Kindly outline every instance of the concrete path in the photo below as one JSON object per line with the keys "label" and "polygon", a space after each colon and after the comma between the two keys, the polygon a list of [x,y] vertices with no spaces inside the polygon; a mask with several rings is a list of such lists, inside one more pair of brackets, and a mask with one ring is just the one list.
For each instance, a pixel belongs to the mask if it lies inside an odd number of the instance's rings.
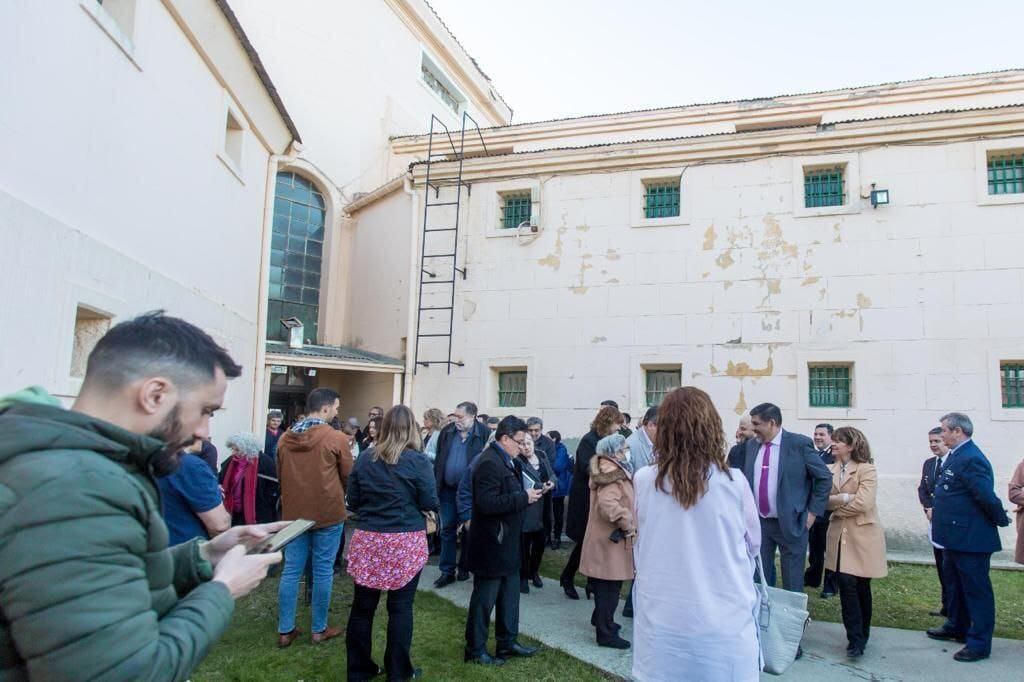
{"label": "concrete path", "polygon": [[[846,640],[842,624],[811,622],[803,641],[804,657],[798,661],[781,677],[762,673],[762,680],[820,681],[825,680],[868,680],[882,682],[919,680],[931,682],[983,679],[995,681],[1024,679],[1024,641],[998,639],[994,642],[992,658],[978,663],[968,664],[955,662],[951,656],[962,645],[929,640],[923,632],[873,627],[870,644],[864,657],[853,664],[845,656]],[[521,596],[520,617],[520,632],[611,673],[629,679],[632,662],[631,653],[597,647],[589,620],[593,604],[584,599],[573,601],[566,599],[556,581],[545,578],[545,587]],[[458,582],[439,590],[432,587],[439,573],[437,567],[429,565],[424,568],[419,589],[431,591],[463,608],[468,606],[473,581]],[[632,640],[632,619],[618,617],[624,639]],[[700,679],[688,674],[679,679]]]}

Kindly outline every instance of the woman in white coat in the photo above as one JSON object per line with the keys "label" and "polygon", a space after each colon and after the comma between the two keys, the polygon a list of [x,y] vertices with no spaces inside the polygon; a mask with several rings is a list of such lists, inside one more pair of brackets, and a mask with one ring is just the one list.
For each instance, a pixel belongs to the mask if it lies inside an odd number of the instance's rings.
{"label": "woman in white coat", "polygon": [[658,409],[655,464],[637,471],[634,479],[638,533],[633,555],[636,563],[633,678],[642,682],[690,679],[708,681],[755,682],[759,679],[760,659],[755,613],[760,601],[751,576],[760,545],[759,521],[750,487],[740,472],[729,472],[723,426],[709,396],[698,388],[684,387],[668,393]]}

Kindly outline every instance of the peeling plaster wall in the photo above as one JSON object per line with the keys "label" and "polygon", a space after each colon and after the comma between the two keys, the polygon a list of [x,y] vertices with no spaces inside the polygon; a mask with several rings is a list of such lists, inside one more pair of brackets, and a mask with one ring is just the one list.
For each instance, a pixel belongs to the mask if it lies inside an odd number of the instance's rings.
{"label": "peeling plaster wall", "polygon": [[[485,234],[492,219],[484,197],[501,189],[501,183],[476,183],[463,219],[468,281],[459,283],[453,357],[466,363],[449,377],[440,368],[415,375],[414,408],[451,408],[458,400],[475,399],[484,411],[498,414],[492,364],[529,366],[527,407],[515,412],[538,415],[568,438],[583,434],[601,399],[615,399],[636,418],[643,412],[642,363],[680,363],[684,382],[708,391],[721,411],[727,432],[732,433],[738,414],[765,400],[779,404],[788,429],[809,434],[820,418],[799,418],[798,367],[808,353],[827,349],[856,360],[857,420],[832,415],[827,421],[863,428],[873,445],[881,475],[879,503],[893,549],[926,552],[925,525],[915,491],[927,450],[926,433],[944,412],[963,409],[975,420],[977,441],[993,461],[1000,496],[1020,456],[1018,423],[993,419],[989,396],[999,387],[989,351],[1011,348],[1024,357],[1024,286],[1020,255],[1024,250],[1024,205],[979,206],[976,195],[975,143],[876,149],[858,154],[862,191],[874,182],[891,191],[892,205],[873,210],[867,200],[853,198],[860,210],[844,215],[795,217],[793,158],[690,167],[684,174],[683,197],[690,223],[668,227],[630,228],[630,193],[635,186],[628,173],[541,177],[541,234],[529,244]],[[1012,547],[1011,530],[1005,531],[1004,546]]]}

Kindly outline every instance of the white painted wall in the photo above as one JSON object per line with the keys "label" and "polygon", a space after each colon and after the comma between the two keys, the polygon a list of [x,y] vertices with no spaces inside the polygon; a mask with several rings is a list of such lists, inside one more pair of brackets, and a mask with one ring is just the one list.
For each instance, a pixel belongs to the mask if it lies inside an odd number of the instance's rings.
{"label": "white painted wall", "polygon": [[[634,173],[549,176],[536,181],[543,233],[532,244],[518,245],[514,239],[487,235],[497,218],[495,195],[509,184],[476,182],[464,216],[464,251],[470,276],[458,289],[454,356],[467,364],[448,377],[442,368],[420,370],[412,380],[415,410],[436,406],[446,411],[460,400],[476,400],[484,412],[500,415],[492,366],[525,366],[529,369],[528,406],[515,412],[543,416],[546,425],[570,437],[583,434],[601,399],[615,399],[636,418],[643,414],[643,363],[680,363],[684,382],[706,389],[718,405],[730,435],[739,413],[764,400],[781,405],[786,428],[809,434],[819,420],[856,426],[868,434],[881,475],[879,503],[892,548],[926,551],[925,526],[915,491],[927,450],[926,433],[943,413],[960,409],[974,418],[977,442],[994,464],[1000,497],[1021,454],[1019,433],[1024,411],[1008,413],[999,408],[998,360],[1024,358],[1024,204],[985,205],[983,142],[867,150],[841,159],[860,167],[855,192],[874,183],[891,191],[892,205],[873,210],[866,199],[854,199],[852,209],[840,214],[803,218],[801,160],[788,157],[688,168],[682,176],[683,215],[676,225],[634,228],[639,182]],[[853,411],[811,411],[799,386],[802,366],[814,359],[854,361],[857,389]],[[1024,138],[998,141],[1005,147],[1024,147]],[[1004,531],[1004,547],[1012,547],[1013,528]]]}
{"label": "white painted wall", "polygon": [[[259,53],[304,137],[301,157],[317,165],[341,190],[343,203],[348,203],[356,192],[368,192],[404,172],[407,163],[391,159],[389,140],[391,136],[427,131],[433,113],[453,130],[461,126],[461,119],[421,79],[422,44],[385,0],[372,0],[355,3],[293,0],[286,3],[257,0],[237,0],[231,4]],[[477,104],[470,100],[468,111],[483,126],[488,125]]]}
{"label": "white painted wall", "polygon": [[[0,63],[0,92],[7,93],[0,115],[5,147],[0,169],[0,228],[5,246],[0,252],[0,286],[6,292],[0,312],[0,393],[37,383],[68,399],[79,389],[69,373],[76,304],[86,304],[115,315],[117,320],[160,307],[202,326],[219,339],[245,368],[244,375],[230,384],[226,411],[213,422],[218,447],[231,432],[250,428],[256,348],[262,225],[269,152],[249,129],[244,136],[243,163],[238,177],[217,156],[222,147],[228,101],[225,89],[160,1],[138,0],[132,61],[76,0],[62,3],[13,2],[0,5]],[[60,49],[39,49],[42,42]]]}

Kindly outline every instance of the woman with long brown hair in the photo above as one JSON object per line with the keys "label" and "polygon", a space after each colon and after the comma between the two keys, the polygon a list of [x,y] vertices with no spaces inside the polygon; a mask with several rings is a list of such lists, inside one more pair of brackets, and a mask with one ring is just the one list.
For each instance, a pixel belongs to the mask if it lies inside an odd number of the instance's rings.
{"label": "woman with long brown hair", "polygon": [[428,459],[420,451],[422,445],[414,414],[408,407],[400,405],[391,408],[383,417],[379,437],[372,447],[360,454],[349,476],[347,495],[348,508],[356,514],[355,527],[349,552],[348,571],[354,582],[354,594],[346,634],[348,679],[370,679],[382,671],[372,658],[372,638],[373,622],[381,591],[388,591],[387,604],[389,619],[384,666],[388,679],[403,680],[420,676],[411,664],[410,653],[413,629],[413,604],[420,573],[428,558],[424,512],[437,512],[439,505],[433,469]]}
{"label": "woman with long brown hair", "polygon": [[884,532],[877,513],[876,498],[877,475],[867,439],[861,431],[846,425],[835,430],[832,436],[835,463],[828,465],[833,475],[833,482],[827,507],[832,513],[828,531],[825,564],[837,574],[843,621],[848,638],[847,655],[853,659],[862,656],[869,637],[872,611],[871,579],[887,576],[886,547]]}
{"label": "woman with long brown hair", "polygon": [[634,555],[636,565],[633,674],[635,680],[655,680],[699,678],[705,681],[756,681],[759,677],[759,650],[755,614],[759,601],[752,577],[760,542],[759,523],[751,489],[739,471],[731,474],[726,458],[727,447],[722,421],[707,393],[691,386],[669,392],[658,408],[655,444],[656,462],[636,472],[634,480],[637,533]]}
{"label": "woman with long brown hair", "polygon": [[[596,452],[596,446],[599,440],[617,431],[620,414],[619,410],[611,405],[603,405],[592,422],[590,430],[581,440],[577,446],[566,520],[566,534],[575,544],[560,578],[560,583],[568,599],[578,600],[579,596],[574,585],[575,575],[579,569],[583,542],[589,516],[590,504],[590,461]],[[591,591],[588,587],[587,594],[589,599]]]}

